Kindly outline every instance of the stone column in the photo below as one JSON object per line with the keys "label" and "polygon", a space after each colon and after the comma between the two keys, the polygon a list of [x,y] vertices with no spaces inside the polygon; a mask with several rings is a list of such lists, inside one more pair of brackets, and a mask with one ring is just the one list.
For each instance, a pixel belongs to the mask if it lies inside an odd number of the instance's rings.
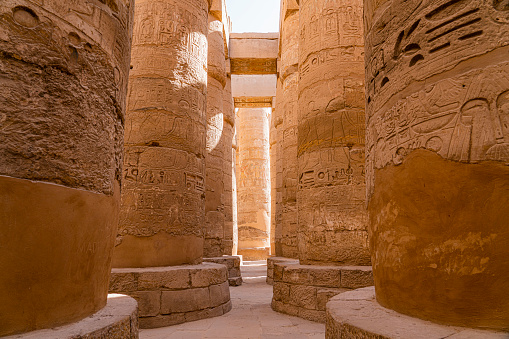
{"label": "stone column", "polygon": [[274,176],[273,181],[270,181],[274,196],[270,198],[273,199],[275,210],[271,211],[273,215],[273,222],[271,225],[271,232],[273,229],[274,241],[274,251],[276,255],[281,254],[281,243],[283,235],[283,228],[282,224],[283,218],[283,205],[282,201],[283,193],[283,142],[283,121],[284,117],[283,110],[283,92],[281,80],[278,77],[276,84],[276,105],[275,109],[272,113],[271,121],[273,137],[274,138],[273,153],[271,159],[271,166],[273,166]]}
{"label": "stone column", "polygon": [[281,21],[281,57],[279,77],[281,85],[281,106],[283,118],[281,129],[282,137],[278,142],[282,143],[281,162],[282,160],[281,234],[276,255],[289,258],[297,258],[297,232],[298,216],[296,199],[298,183],[297,152],[297,130],[298,104],[298,82],[299,74],[298,70],[299,20],[299,10],[287,10],[285,16]]}
{"label": "stone column", "polygon": [[226,84],[226,72],[223,31],[223,23],[213,15],[209,13],[208,46],[208,72],[207,83],[208,87],[207,108],[206,172],[205,219],[205,234],[204,257],[217,257],[223,254],[222,244],[224,237],[225,211],[224,180],[223,176],[227,153],[228,143],[224,131],[223,102],[224,88]]}
{"label": "stone column", "polygon": [[509,7],[506,1],[407,1],[387,1],[382,4],[376,1],[365,0],[366,43],[368,206],[370,217],[370,233],[377,300],[381,305],[411,316],[446,324],[509,330],[509,238],[507,219],[509,211],[509,63],[506,56],[509,49]]}
{"label": "stone column", "polygon": [[105,3],[94,1],[58,1],[2,0],[0,4],[0,241],[0,336],[69,324],[90,316],[106,306],[112,250],[117,227],[120,196],[122,142],[132,26],[133,1],[112,0]]}
{"label": "stone column", "polygon": [[145,267],[200,263],[203,255],[203,236],[205,196],[204,180],[205,176],[204,158],[205,154],[207,68],[207,21],[208,3],[204,0],[159,0],[155,1],[137,0],[136,5],[134,34],[126,126],[122,200],[120,224],[113,260],[114,267]]}
{"label": "stone column", "polygon": [[237,113],[237,124],[239,140],[238,177],[238,216],[239,244],[238,253],[248,260],[256,260],[268,258],[270,251],[270,190],[269,145],[269,120],[271,108],[240,108]]}
{"label": "stone column", "polygon": [[233,147],[234,141],[235,119],[234,105],[231,88],[231,76],[226,76],[226,83],[223,95],[224,123],[223,136],[225,140],[225,150],[223,166],[224,204],[224,209],[225,219],[222,245],[223,255],[233,255],[233,251],[235,234],[237,232],[236,215],[236,197],[234,197],[235,173],[235,151]]}
{"label": "stone column", "polygon": [[364,78],[362,15],[362,1],[301,0],[300,6],[299,77],[298,164],[299,185],[298,192],[298,249],[301,263],[324,263],[342,265],[368,265],[370,261],[367,240],[367,220],[365,208],[364,147]]}

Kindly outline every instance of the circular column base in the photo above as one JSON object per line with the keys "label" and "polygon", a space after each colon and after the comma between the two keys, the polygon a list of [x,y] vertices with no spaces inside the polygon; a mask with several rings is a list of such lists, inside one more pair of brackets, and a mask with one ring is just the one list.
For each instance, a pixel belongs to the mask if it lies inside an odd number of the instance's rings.
{"label": "circular column base", "polygon": [[326,316],[325,312],[327,303],[330,298],[338,294],[358,288],[373,285],[373,278],[371,266],[332,266],[300,265],[299,263],[285,262],[274,263],[273,281],[273,290],[272,309],[278,312],[300,317],[307,320],[318,322],[325,323]]}
{"label": "circular column base", "polygon": [[88,339],[116,338],[121,339],[138,339],[138,306],[136,300],[125,295],[117,294],[109,294],[106,306],[102,309],[94,314],[78,322],[50,329],[40,330],[11,336],[3,337],[6,339],[53,339],[57,338]]}
{"label": "circular column base", "polygon": [[219,257],[203,258],[203,262],[211,262],[224,265],[227,267],[228,273],[228,281],[230,286],[238,286],[242,285],[242,280],[240,266],[241,260],[241,256],[232,256],[224,255]]}
{"label": "circular column base", "polygon": [[341,338],[360,338],[394,339],[398,338],[431,339],[447,338],[452,339],[466,339],[470,338],[483,339],[507,339],[509,336],[508,332],[497,332],[442,325],[404,315],[383,307],[376,302],[374,287],[367,287],[344,293],[331,298],[327,304],[326,319],[326,339]]}
{"label": "circular column base", "polygon": [[204,263],[199,265],[191,265],[160,267],[136,268],[116,268],[112,269],[110,285],[110,291],[126,294],[136,299],[139,304],[139,320],[140,328],[158,328],[222,315],[231,310],[231,305],[228,281],[227,269],[225,265],[210,263]]}
{"label": "circular column base", "polygon": [[273,278],[274,264],[277,263],[297,264],[299,263],[298,259],[295,259],[283,257],[269,257],[271,258],[267,258],[267,276],[266,280],[267,284],[272,285],[273,285]]}

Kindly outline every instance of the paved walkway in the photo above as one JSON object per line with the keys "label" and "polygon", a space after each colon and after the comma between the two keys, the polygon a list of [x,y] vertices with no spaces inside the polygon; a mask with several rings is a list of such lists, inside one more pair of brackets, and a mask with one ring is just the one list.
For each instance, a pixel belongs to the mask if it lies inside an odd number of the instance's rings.
{"label": "paved walkway", "polygon": [[325,335],[325,325],[275,312],[270,307],[272,295],[272,286],[266,284],[266,261],[261,261],[244,262],[241,268],[244,282],[242,286],[230,288],[231,298],[233,306],[232,310],[223,316],[157,329],[140,330],[140,339],[224,339],[323,339]]}

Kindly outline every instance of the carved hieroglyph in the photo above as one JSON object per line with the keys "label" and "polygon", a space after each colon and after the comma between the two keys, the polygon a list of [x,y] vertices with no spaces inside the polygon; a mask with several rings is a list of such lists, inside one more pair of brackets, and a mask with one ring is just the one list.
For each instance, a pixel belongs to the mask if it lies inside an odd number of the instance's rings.
{"label": "carved hieroglyph", "polygon": [[238,253],[246,257],[257,256],[261,259],[269,254],[270,246],[269,240],[270,224],[270,182],[269,153],[269,118],[271,108],[240,108],[237,113],[238,145],[239,149],[237,175],[238,209],[238,222],[239,244]]}
{"label": "carved hieroglyph", "polygon": [[1,336],[57,326],[87,317],[105,306],[112,251],[118,219],[125,103],[130,54],[133,2],[126,0],[97,1],[93,0],[74,1],[60,0],[31,1],[25,0],[1,0],[0,5],[0,248],[0,331]]}
{"label": "carved hieroglyph", "polygon": [[382,305],[410,315],[442,323],[474,327],[509,328],[509,298],[506,292],[509,287],[509,236],[507,232],[507,216],[509,212],[509,128],[509,63],[506,58],[509,48],[509,3],[505,1],[448,0],[428,1],[419,0],[378,2],[367,0],[365,4],[366,39],[367,163],[368,205],[377,299]]}
{"label": "carved hieroglyph", "polygon": [[201,262],[203,250],[203,238],[205,190],[204,184],[205,174],[204,159],[205,155],[207,62],[207,24],[208,2],[204,0],[136,0],[132,59],[129,86],[128,109],[126,119],[122,201],[119,232],[113,260],[114,267],[137,267],[175,265]]}
{"label": "carved hieroglyph", "polygon": [[206,161],[206,176],[205,183],[206,187],[205,204],[205,226],[204,233],[205,237],[204,252],[204,257],[217,257],[223,254],[222,247],[225,220],[224,207],[224,180],[223,176],[226,151],[228,145],[224,133],[223,100],[224,87],[226,83],[226,76],[223,31],[223,23],[214,16],[209,13],[208,46],[208,74],[207,117]]}
{"label": "carved hieroglyph", "polygon": [[322,263],[364,265],[370,264],[367,240],[367,219],[365,209],[364,138],[365,134],[364,117],[364,74],[362,12],[362,1],[330,0],[302,0],[300,4],[299,79],[298,160],[298,240],[299,258],[302,263]]}
{"label": "carved hieroglyph", "polygon": [[298,10],[291,11],[286,8],[288,4],[284,0],[283,5],[284,20],[281,25],[281,67],[279,75],[280,93],[278,100],[283,117],[281,126],[282,138],[277,140],[281,145],[281,165],[282,169],[281,178],[281,228],[276,241],[276,255],[291,258],[297,258],[297,230],[298,216],[296,199],[298,183],[297,152],[297,128],[298,106],[298,69],[299,15]]}

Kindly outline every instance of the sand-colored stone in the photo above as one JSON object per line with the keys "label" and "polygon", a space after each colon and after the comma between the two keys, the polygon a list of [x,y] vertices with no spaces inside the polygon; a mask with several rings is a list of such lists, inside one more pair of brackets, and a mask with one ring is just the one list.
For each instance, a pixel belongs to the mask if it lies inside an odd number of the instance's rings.
{"label": "sand-colored stone", "polygon": [[387,1],[378,6],[376,1],[365,1],[367,90],[367,167],[368,207],[370,215],[370,236],[377,301],[383,306],[408,315],[444,324],[509,330],[509,297],[506,292],[509,288],[509,235],[507,231],[507,216],[509,212],[509,114],[509,64],[506,57],[509,46],[508,8],[506,2],[444,1]]}
{"label": "sand-colored stone", "polygon": [[204,263],[199,265],[190,265],[141,268],[113,268],[110,291],[124,293],[136,299],[139,305],[140,328],[151,328],[168,326],[190,321],[221,315],[231,310],[227,267],[221,264],[209,263]]}
{"label": "sand-colored stone", "polygon": [[272,307],[275,311],[300,317],[308,320],[325,323],[326,317],[326,305],[329,299],[338,294],[346,292],[356,288],[369,286],[373,286],[373,276],[371,267],[361,266],[343,266],[301,265],[295,260],[281,258],[272,260],[273,272],[273,294]]}
{"label": "sand-colored stone", "polygon": [[227,154],[228,142],[224,134],[223,96],[226,83],[226,68],[223,32],[223,22],[210,13],[208,19],[208,69],[207,92],[207,123],[206,154],[205,158],[206,168],[205,189],[206,187],[205,201],[204,256],[209,257],[219,256],[223,254],[223,245],[225,221],[224,168]]}
{"label": "sand-colored stone", "polygon": [[298,173],[299,185],[297,196],[298,206],[298,249],[300,262],[309,264],[370,265],[367,237],[367,215],[365,209],[364,138],[364,75],[362,9],[362,1],[326,1],[302,0],[300,4],[299,17],[300,26],[299,55]]}
{"label": "sand-colored stone", "polygon": [[203,261],[206,262],[211,262],[224,265],[227,267],[228,277],[228,281],[230,286],[239,286],[242,284],[241,269],[240,271],[241,258],[238,256],[229,256],[225,255],[220,257],[204,258]]}
{"label": "sand-colored stone", "polygon": [[267,277],[266,282],[271,285],[273,284],[274,268],[274,264],[277,263],[287,263],[298,264],[298,260],[290,258],[278,257],[273,257],[275,256],[268,258],[267,259]]}
{"label": "sand-colored stone", "polygon": [[126,119],[122,201],[119,231],[113,259],[113,267],[144,267],[200,263],[203,251],[203,229],[205,222],[205,156],[206,152],[207,36],[209,2],[205,0],[137,0],[136,4],[127,114]]}
{"label": "sand-colored stone", "polygon": [[109,272],[119,210],[122,143],[130,50],[133,1],[113,0],[107,2],[50,0],[46,1],[2,0],[0,6],[0,239],[0,336],[26,332],[73,323],[99,311],[106,305]]}
{"label": "sand-colored stone", "polygon": [[452,338],[457,339],[463,338],[478,339],[503,339],[508,337],[507,333],[483,330],[474,330],[463,327],[456,327],[441,325],[404,315],[380,306],[375,299],[374,287],[368,287],[340,294],[330,299],[327,305],[326,334],[325,339],[347,338],[372,339],[403,339],[407,338],[426,339]]}
{"label": "sand-colored stone", "polygon": [[3,337],[5,339],[50,339],[61,338],[84,339],[102,339],[107,338],[130,339],[138,339],[138,306],[136,300],[130,297],[119,294],[108,294],[107,303],[101,310],[82,320],[68,325],[48,329],[40,330],[18,335]]}
{"label": "sand-colored stone", "polygon": [[269,153],[269,123],[270,109],[253,107],[255,108],[240,108],[237,113],[237,126],[239,141],[237,176],[238,208],[238,221],[239,243],[238,254],[243,256],[244,260],[257,259],[266,259],[270,253],[270,244],[269,240],[270,226],[270,182]]}
{"label": "sand-colored stone", "polygon": [[282,12],[280,40],[280,59],[279,82],[280,89],[278,101],[282,117],[282,123],[280,127],[282,135],[277,141],[281,148],[281,172],[280,205],[281,222],[275,226],[282,229],[277,231],[278,237],[276,241],[276,255],[291,258],[298,258],[297,243],[297,228],[298,222],[297,199],[298,177],[297,151],[298,105],[298,82],[299,74],[298,70],[299,42],[299,11],[292,7],[292,1],[282,1]]}

